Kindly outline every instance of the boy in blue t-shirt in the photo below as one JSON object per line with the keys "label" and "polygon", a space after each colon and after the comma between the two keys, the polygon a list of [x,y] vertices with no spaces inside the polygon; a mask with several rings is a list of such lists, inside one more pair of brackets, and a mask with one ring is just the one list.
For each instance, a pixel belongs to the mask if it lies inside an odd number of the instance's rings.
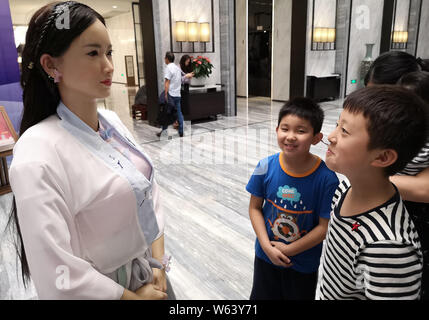
{"label": "boy in blue t-shirt", "polygon": [[311,145],[316,145],[323,137],[321,130],[324,114],[319,105],[306,98],[295,98],[284,105],[279,114],[278,125],[276,129],[278,144],[282,152],[271,156],[260,161],[248,183],[246,189],[251,195],[249,210],[250,219],[256,235],[253,287],[250,300],[276,300],[280,299],[309,300],[314,299],[317,282],[317,274],[323,241],[327,231],[330,215],[332,198],[339,182],[335,173],[327,168],[323,160],[309,152]]}

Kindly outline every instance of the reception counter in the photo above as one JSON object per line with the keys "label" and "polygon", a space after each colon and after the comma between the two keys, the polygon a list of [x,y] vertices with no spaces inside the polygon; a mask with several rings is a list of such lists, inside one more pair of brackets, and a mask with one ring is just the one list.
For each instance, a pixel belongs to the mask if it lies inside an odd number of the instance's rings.
{"label": "reception counter", "polygon": [[225,92],[222,90],[220,84],[215,86],[193,87],[189,87],[189,94],[187,104],[185,95],[184,98],[182,109],[185,120],[188,121],[207,118],[221,114],[225,114]]}

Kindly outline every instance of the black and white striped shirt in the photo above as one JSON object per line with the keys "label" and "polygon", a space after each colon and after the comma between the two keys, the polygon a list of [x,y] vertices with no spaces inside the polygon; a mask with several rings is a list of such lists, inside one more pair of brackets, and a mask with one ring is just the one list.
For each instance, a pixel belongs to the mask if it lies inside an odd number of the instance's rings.
{"label": "black and white striped shirt", "polygon": [[344,199],[350,187],[344,180],[339,186],[335,194],[333,202],[333,212],[330,219],[328,231],[323,248],[320,267],[320,276],[316,296],[316,300],[369,299],[405,299],[410,300],[419,298],[423,263],[419,239],[413,223],[408,214],[398,192],[386,203],[370,211],[351,217],[340,217],[340,210]]}
{"label": "black and white striped shirt", "polygon": [[403,175],[415,176],[416,175],[425,169],[429,167],[429,140],[428,140],[425,146],[426,147],[423,147],[415,158],[407,164],[407,166],[402,170],[400,174]]}

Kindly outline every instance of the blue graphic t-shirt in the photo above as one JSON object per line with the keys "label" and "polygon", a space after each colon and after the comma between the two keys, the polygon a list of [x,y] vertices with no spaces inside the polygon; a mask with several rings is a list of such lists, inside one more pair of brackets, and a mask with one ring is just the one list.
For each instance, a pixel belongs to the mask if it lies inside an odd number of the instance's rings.
{"label": "blue graphic t-shirt", "polygon": [[[280,241],[288,244],[303,237],[319,224],[319,217],[330,219],[331,202],[339,182],[335,173],[327,168],[326,164],[320,158],[316,165],[308,172],[299,176],[289,172],[282,166],[280,159],[281,152],[261,160],[258,164],[246,187],[247,191],[253,195],[264,199],[263,212],[266,228],[270,241]],[[322,243],[293,257],[289,257],[293,264],[292,269],[304,273],[311,273],[317,271],[321,255]],[[255,250],[256,256],[272,264],[256,238]]]}

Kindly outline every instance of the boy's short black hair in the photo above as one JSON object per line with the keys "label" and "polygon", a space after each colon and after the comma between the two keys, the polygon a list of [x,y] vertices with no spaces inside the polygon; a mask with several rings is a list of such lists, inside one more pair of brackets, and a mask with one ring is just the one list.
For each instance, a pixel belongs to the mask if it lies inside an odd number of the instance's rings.
{"label": "boy's short black hair", "polygon": [[425,144],[427,138],[428,120],[428,109],[423,100],[411,91],[399,86],[387,85],[378,85],[361,89],[354,92],[348,96],[344,103],[344,109],[351,113],[358,114],[362,114],[367,120],[367,128],[369,135],[369,142],[368,149],[383,148],[394,149],[398,154],[398,158],[396,162],[385,169],[386,176],[391,176],[401,171],[418,153]]}
{"label": "boy's short black hair", "polygon": [[279,113],[278,122],[278,126],[280,125],[281,121],[285,116],[290,115],[294,115],[301,118],[308,120],[311,124],[314,132],[313,133],[314,135],[318,134],[321,130],[324,118],[324,112],[320,106],[312,100],[307,98],[302,97],[298,97],[288,101],[281,109]]}

